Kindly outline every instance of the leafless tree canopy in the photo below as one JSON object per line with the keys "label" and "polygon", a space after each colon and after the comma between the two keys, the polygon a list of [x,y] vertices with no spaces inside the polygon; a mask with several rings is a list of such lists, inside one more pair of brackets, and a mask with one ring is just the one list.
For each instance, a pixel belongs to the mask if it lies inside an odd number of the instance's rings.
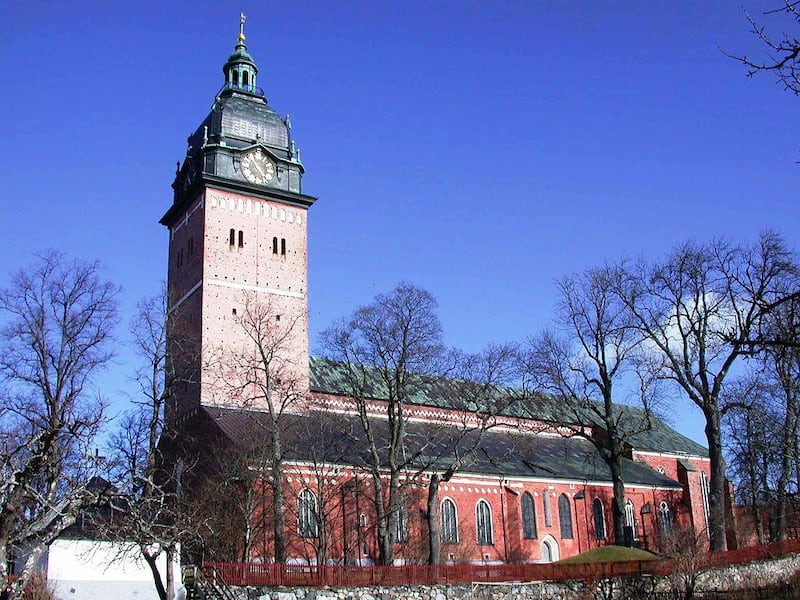
{"label": "leafless tree canopy", "polygon": [[739,245],[720,239],[707,243],[688,242],[677,249],[665,260],[651,264],[629,265],[621,274],[617,288],[618,295],[632,313],[635,326],[651,347],[650,358],[652,367],[659,377],[677,386],[699,407],[705,418],[705,427],[711,465],[709,530],[712,551],[726,548],[726,528],[724,506],[725,464],[723,455],[721,421],[723,411],[721,396],[726,379],[737,361],[758,351],[763,322],[769,314],[793,296],[786,291],[797,289],[796,257],[779,235],[768,232],[761,235],[756,243]]}
{"label": "leafless tree canopy", "polygon": [[[165,430],[164,409],[176,386],[188,381],[176,367],[188,361],[170,361],[169,350],[181,348],[180,343],[167,344],[167,330],[175,330],[178,314],[168,312],[166,292],[140,302],[135,316],[129,325],[134,350],[140,362],[135,374],[136,393],[131,397],[133,408],[122,416],[118,428],[112,436],[109,451],[109,470],[117,491],[108,495],[113,514],[109,520],[104,512],[94,525],[109,539],[126,543],[118,546],[121,560],[131,552],[130,541],[135,544],[135,550],[144,560],[151,571],[156,590],[162,600],[171,598],[174,590],[175,576],[172,569],[180,544],[195,540],[202,521],[202,512],[193,509],[180,494],[180,479],[190,466],[165,455],[163,441],[174,433]],[[162,574],[158,564],[162,556],[166,557],[166,570]]]}
{"label": "leafless tree canopy", "polygon": [[7,560],[16,556],[30,555],[19,585],[24,585],[36,560],[46,545],[73,522],[78,511],[93,499],[94,494],[85,487],[93,471],[91,443],[103,418],[103,403],[91,385],[93,376],[111,359],[110,337],[117,320],[117,288],[101,278],[98,264],[69,260],[57,252],[49,252],[40,256],[32,266],[15,274],[9,287],[0,291],[0,386],[0,462],[0,575],[5,575]]}
{"label": "leafless tree canopy", "polygon": [[[613,484],[614,498],[612,509],[616,542],[623,543],[625,501],[622,462],[628,445],[634,436],[650,429],[656,382],[652,372],[640,358],[642,335],[633,325],[632,314],[614,291],[619,275],[615,267],[594,268],[559,281],[559,300],[556,318],[556,330],[548,330],[531,339],[524,357],[525,386],[533,395],[545,393],[560,396],[560,417],[565,435],[582,437],[594,445],[610,470]],[[623,401],[634,404],[634,410],[624,410]],[[602,436],[595,433],[598,426],[603,430]]]}
{"label": "leafless tree canopy", "polygon": [[757,18],[746,12],[746,16],[751,26],[751,31],[761,43],[766,55],[763,59],[753,58],[743,55],[727,54],[747,66],[747,76],[752,77],[760,73],[772,73],[785,88],[795,94],[800,96],[800,39],[795,35],[787,33],[785,28],[776,38],[763,23],[763,19],[770,16],[783,14],[795,28],[800,28],[800,3],[796,0],[783,0],[783,5],[771,10],[761,18]]}
{"label": "leafless tree canopy", "polygon": [[[392,564],[398,521],[403,500],[401,476],[409,466],[413,469],[413,458],[404,453],[407,418],[407,406],[413,395],[432,376],[439,374],[443,358],[442,330],[437,311],[437,304],[431,293],[407,283],[401,283],[389,293],[376,296],[373,302],[356,310],[351,317],[339,321],[323,333],[323,343],[330,356],[346,364],[348,390],[355,401],[371,456],[369,469],[374,489],[379,559],[382,564]],[[370,390],[376,381],[382,386],[385,399],[385,413],[388,425],[387,447],[383,448],[369,413]],[[388,481],[384,479],[384,468],[388,473]]]}

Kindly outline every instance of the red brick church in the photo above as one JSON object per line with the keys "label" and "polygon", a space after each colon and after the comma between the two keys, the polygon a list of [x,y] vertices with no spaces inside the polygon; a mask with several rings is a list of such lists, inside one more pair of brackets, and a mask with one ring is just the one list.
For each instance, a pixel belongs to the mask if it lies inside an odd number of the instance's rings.
{"label": "red brick church", "polygon": [[[167,424],[180,431],[203,431],[204,448],[251,449],[270,439],[270,428],[281,427],[282,475],[286,492],[287,561],[369,564],[377,560],[376,524],[357,413],[342,363],[309,356],[307,316],[307,227],[309,210],[317,199],[302,190],[303,167],[289,121],[271,108],[258,84],[258,68],[247,48],[241,27],[237,45],[223,67],[224,83],[209,113],[188,141],[187,153],[173,181],[174,201],[160,221],[169,231],[168,282],[172,368],[187,374],[174,389],[166,413]],[[593,445],[581,437],[567,437],[547,406],[558,398],[543,399],[534,419],[509,402],[493,419],[493,426],[484,432],[478,451],[438,491],[442,562],[551,562],[612,542],[610,473]],[[707,528],[709,463],[706,449],[656,420],[650,430],[635,437],[624,462],[626,535],[631,543],[655,550],[679,523],[703,532]],[[439,463],[430,461],[404,478],[404,504],[396,520],[394,562],[426,561],[426,485]],[[408,440],[456,439],[470,417],[431,382],[420,387],[406,410]],[[270,561],[274,551],[270,527],[261,527],[248,542],[247,555],[253,561]],[[377,423],[386,418],[385,397],[377,384],[364,408]],[[265,354],[260,335],[269,337],[267,357],[252,363],[253,354]],[[264,507],[250,516],[264,522],[268,511]]]}

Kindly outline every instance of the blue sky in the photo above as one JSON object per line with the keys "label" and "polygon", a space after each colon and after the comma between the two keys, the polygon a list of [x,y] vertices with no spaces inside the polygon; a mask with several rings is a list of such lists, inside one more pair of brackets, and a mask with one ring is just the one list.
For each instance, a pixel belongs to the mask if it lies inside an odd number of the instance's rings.
{"label": "blue sky", "polygon": [[[102,261],[109,277],[123,285],[122,304],[126,321],[138,298],[155,294],[166,274],[167,232],[157,221],[169,206],[176,161],[184,157],[186,136],[202,121],[222,83],[221,68],[235,43],[239,11],[247,13],[247,45],[260,68],[259,81],[274,109],[289,114],[306,169],[304,192],[320,197],[309,215],[310,318],[313,349],[317,334],[335,319],[405,279],[428,289],[439,299],[447,343],[473,351],[491,342],[524,339],[549,323],[556,297],[554,279],[626,255],[658,256],[688,237],[750,239],[767,227],[781,231],[793,246],[798,243],[800,170],[799,101],[767,77],[748,80],[742,66],[725,57],[719,48],[755,56],[761,54],[738,1],[492,2],[38,2],[7,0],[0,7],[0,82],[3,122],[0,149],[0,235],[4,241],[0,286],[41,248],[57,247],[72,255]],[[125,349],[103,381],[108,396],[121,399],[133,366]],[[703,442],[701,418],[680,404],[676,427]],[[779,2],[756,0],[745,5],[757,17]],[[762,20],[778,33],[792,24],[778,16]]]}

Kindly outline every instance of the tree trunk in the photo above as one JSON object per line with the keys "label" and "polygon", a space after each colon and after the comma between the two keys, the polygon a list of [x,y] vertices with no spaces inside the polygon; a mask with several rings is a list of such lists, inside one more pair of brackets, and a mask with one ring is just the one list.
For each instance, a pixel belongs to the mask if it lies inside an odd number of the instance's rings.
{"label": "tree trunk", "polygon": [[727,547],[726,537],[725,492],[725,463],[721,440],[720,417],[716,402],[707,402],[706,419],[707,423],[705,428],[709,449],[710,467],[711,471],[709,497],[709,514],[708,533],[710,541],[710,550],[714,552],[725,551]]}
{"label": "tree trunk", "polygon": [[152,555],[144,549],[142,549],[142,555],[152,574],[155,587],[160,600],[169,600],[157,563],[157,555]]}
{"label": "tree trunk", "polygon": [[426,520],[427,520],[429,549],[428,565],[436,565],[440,564],[441,556],[441,538],[439,514],[438,492],[440,481],[440,477],[438,473],[432,473],[428,489]]}
{"label": "tree trunk", "polygon": [[284,491],[282,483],[282,471],[280,463],[276,461],[272,470],[273,509],[274,558],[276,563],[286,563],[286,541],[285,518],[285,504]]}
{"label": "tree trunk", "polygon": [[614,544],[622,547],[625,543],[625,537],[624,533],[625,521],[625,489],[621,471],[621,464],[618,456],[616,460],[612,459],[608,460],[611,473],[613,486],[612,513],[614,532]]}
{"label": "tree trunk", "polygon": [[174,547],[170,546],[166,552],[166,564],[165,568],[166,590],[166,600],[174,600],[175,594],[175,585],[174,562],[176,552]]}

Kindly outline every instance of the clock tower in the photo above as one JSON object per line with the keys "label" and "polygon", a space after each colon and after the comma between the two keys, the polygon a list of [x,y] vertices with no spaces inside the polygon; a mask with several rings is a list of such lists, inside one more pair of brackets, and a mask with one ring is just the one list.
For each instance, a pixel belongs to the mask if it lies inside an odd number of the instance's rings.
{"label": "clock tower", "polygon": [[257,81],[259,71],[245,44],[244,18],[242,14],[237,44],[223,68],[224,82],[207,117],[189,138],[186,156],[175,173],[173,203],[159,222],[169,229],[168,305],[168,342],[175,381],[166,411],[168,420],[174,420],[197,407],[217,405],[262,408],[230,375],[236,364],[241,371],[246,357],[258,354],[253,329],[262,330],[255,337],[268,335],[279,339],[267,341],[285,379],[288,375],[301,386],[308,387],[307,271],[307,211],[316,199],[302,193],[303,166],[291,132],[289,116],[281,117],[269,105]]}

